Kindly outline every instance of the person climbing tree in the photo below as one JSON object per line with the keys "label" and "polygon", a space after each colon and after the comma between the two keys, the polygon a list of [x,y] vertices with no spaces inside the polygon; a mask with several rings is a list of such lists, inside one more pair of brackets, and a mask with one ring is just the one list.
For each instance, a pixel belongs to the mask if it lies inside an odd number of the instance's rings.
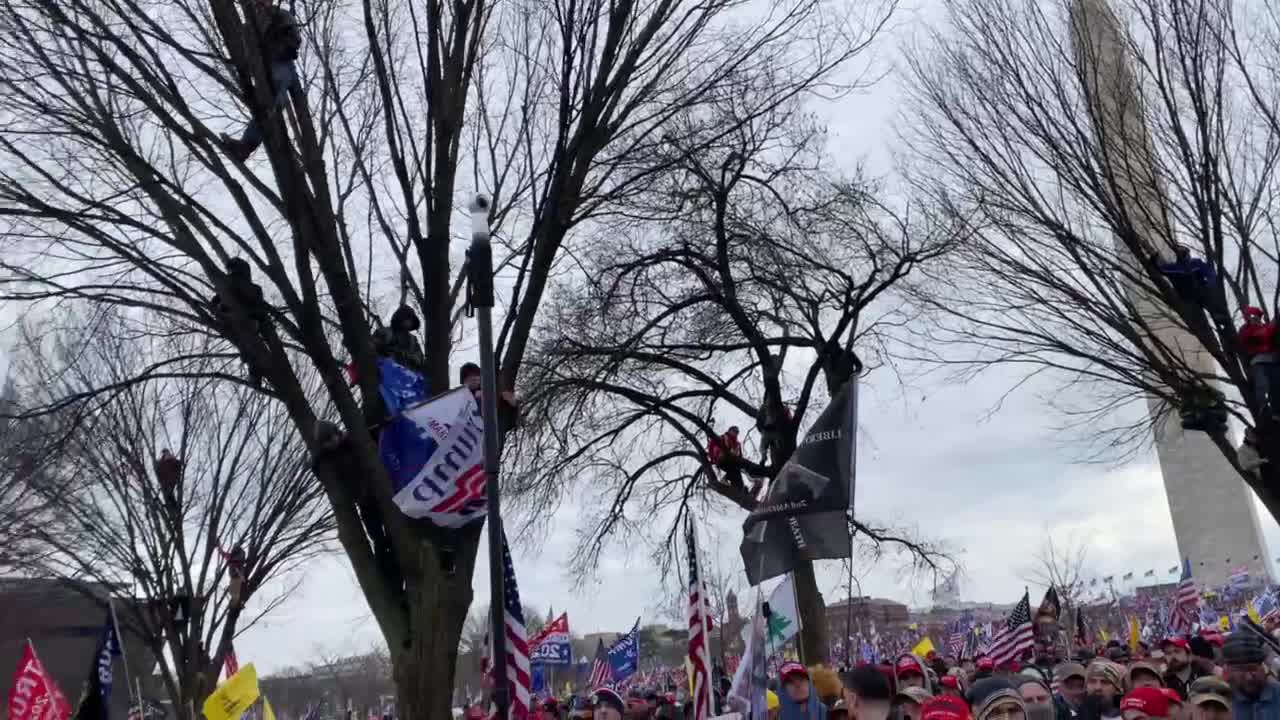
{"label": "person climbing tree", "polygon": [[1212,263],[1192,255],[1190,249],[1184,246],[1178,246],[1174,252],[1174,260],[1170,262],[1163,262],[1158,253],[1152,253],[1151,258],[1162,274],[1170,283],[1178,297],[1184,302],[1207,311],[1216,322],[1224,327],[1229,326],[1229,314],[1226,310],[1225,301],[1220,297],[1217,285],[1217,273]]}
{"label": "person climbing tree", "polygon": [[228,566],[230,606],[233,609],[241,609],[247,600],[248,590],[246,583],[246,554],[242,546],[237,545],[228,553],[219,544],[218,549]]}
{"label": "person climbing tree", "polygon": [[290,90],[298,85],[298,77],[295,65],[302,42],[300,31],[293,16],[281,7],[275,6],[271,0],[254,0],[253,4],[257,12],[257,18],[246,18],[246,23],[261,28],[259,47],[263,63],[271,82],[272,104],[260,125],[250,101],[251,118],[240,138],[235,139],[224,133],[222,140],[229,155],[240,163],[246,161],[263,141],[263,124],[272,121],[288,100]]}
{"label": "person climbing tree", "polygon": [[1203,431],[1212,434],[1226,433],[1228,416],[1224,394],[1213,388],[1199,384],[1183,392],[1179,410],[1181,425],[1184,429]]}
{"label": "person climbing tree", "polygon": [[[1267,406],[1270,390],[1280,386],[1280,366],[1275,351],[1275,341],[1276,327],[1274,322],[1265,322],[1262,309],[1250,306],[1243,309],[1245,323],[1239,329],[1237,334],[1240,350],[1245,356],[1249,364],[1249,373],[1253,386],[1255,403],[1260,413]],[[1274,406],[1271,413],[1275,413]]]}
{"label": "person climbing tree", "polygon": [[414,334],[421,326],[418,316],[409,306],[401,306],[392,315],[387,328],[375,332],[376,351],[379,355],[390,358],[396,362],[414,371],[425,374],[425,361],[421,345]]}
{"label": "person climbing tree", "polygon": [[[481,370],[478,364],[467,362],[460,369],[460,383],[468,387],[475,395],[478,403],[481,398]],[[507,408],[513,410],[518,407],[518,399],[511,390],[503,390],[498,397]],[[500,412],[504,409],[500,406]]]}
{"label": "person climbing tree", "polygon": [[793,420],[790,408],[784,404],[781,422],[772,414],[767,401],[760,408],[758,425],[757,426],[761,435],[761,464],[768,465],[771,458],[777,460],[776,456],[781,446],[781,434],[784,428],[784,424],[789,425]]}
{"label": "person climbing tree", "polygon": [[[237,257],[229,260],[227,264],[227,273],[234,300],[247,312],[252,325],[251,332],[265,338],[268,331],[269,318],[264,294],[260,286],[253,282],[251,268],[246,260]],[[210,301],[216,316],[223,326],[222,333],[231,338],[230,327],[231,307],[216,293]],[[262,382],[261,373],[250,360],[242,347],[240,350],[242,361],[246,364],[250,383],[255,387],[260,387]]]}
{"label": "person climbing tree", "polygon": [[183,466],[181,461],[173,455],[170,450],[166,448],[162,452],[160,457],[154,462],[154,469],[165,505],[170,518],[180,518],[182,490],[181,479]]}

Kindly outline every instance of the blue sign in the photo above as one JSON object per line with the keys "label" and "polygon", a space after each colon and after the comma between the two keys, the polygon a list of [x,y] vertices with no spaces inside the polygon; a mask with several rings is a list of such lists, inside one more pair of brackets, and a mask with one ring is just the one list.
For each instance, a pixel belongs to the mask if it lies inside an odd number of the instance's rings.
{"label": "blue sign", "polygon": [[632,630],[618,639],[607,651],[608,660],[612,673],[612,682],[620,683],[638,671],[639,645],[638,631],[639,627],[639,618]]}

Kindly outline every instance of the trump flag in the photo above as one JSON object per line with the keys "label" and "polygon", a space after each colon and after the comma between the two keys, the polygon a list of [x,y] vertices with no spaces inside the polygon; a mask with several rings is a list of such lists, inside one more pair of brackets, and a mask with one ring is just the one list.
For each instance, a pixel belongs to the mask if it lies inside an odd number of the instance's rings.
{"label": "trump flag", "polygon": [[423,403],[409,407],[389,422],[380,435],[380,454],[392,482],[394,503],[409,517],[428,520],[441,527],[457,528],[484,517],[487,505],[483,459],[483,423],[476,400],[468,388],[460,387]]}
{"label": "trump flag", "polygon": [[572,661],[571,657],[570,634],[567,613],[562,613],[531,640],[530,645],[530,662],[551,665],[570,665]]}

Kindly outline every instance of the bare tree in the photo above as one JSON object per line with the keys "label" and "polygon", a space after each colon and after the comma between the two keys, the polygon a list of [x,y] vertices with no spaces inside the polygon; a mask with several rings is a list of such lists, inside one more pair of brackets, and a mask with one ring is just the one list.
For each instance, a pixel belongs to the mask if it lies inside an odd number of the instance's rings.
{"label": "bare tree", "polygon": [[[447,719],[450,705],[438,688],[449,685],[468,608],[479,528],[449,534],[410,521],[398,511],[370,429],[383,421],[373,339],[380,313],[403,303],[417,310],[424,324],[424,368],[433,392],[446,389],[462,302],[452,222],[459,185],[493,194],[504,294],[498,347],[503,388],[514,388],[549,279],[578,237],[589,240],[617,217],[614,203],[647,187],[648,178],[670,161],[664,133],[698,149],[734,127],[672,120],[692,116],[708,98],[743,94],[771,76],[814,91],[850,51],[849,12],[824,0],[790,0],[743,24],[728,16],[740,3],[720,0],[690,6],[669,0],[617,4],[555,1],[548,3],[427,2],[289,3],[304,27],[301,78],[279,110],[272,110],[267,71],[256,49],[260,23],[247,0],[176,0],[158,8],[135,0],[0,1],[0,93],[7,111],[0,123],[0,296],[21,316],[79,304],[123,308],[134,337],[176,340],[150,343],[146,367],[113,388],[87,388],[49,401],[52,410],[142,381],[213,376],[245,383],[240,367],[281,405],[315,454],[317,419],[337,419],[346,430],[346,442],[315,465],[355,576],[391,653],[401,716]],[[224,154],[217,131],[242,122],[236,97],[265,132],[261,161],[240,162]],[[350,357],[358,373],[358,395],[345,383],[341,364]],[[212,339],[193,358],[180,338]],[[327,394],[318,401],[306,391],[317,378]],[[199,363],[208,356],[222,361],[214,371]]]}
{"label": "bare tree", "polygon": [[1087,599],[1087,581],[1091,575],[1088,569],[1088,543],[1072,534],[1056,538],[1046,527],[1046,533],[1034,556],[1034,564],[1023,571],[1022,578],[1027,582],[1045,589],[1054,588],[1066,609],[1083,607]]}
{"label": "bare tree", "polygon": [[[917,54],[912,65],[919,113],[910,137],[921,166],[914,183],[945,215],[968,224],[972,240],[928,289],[938,324],[925,340],[931,349],[960,346],[965,352],[941,358],[973,370],[1002,364],[1066,379],[1050,402],[1110,456],[1130,452],[1158,436],[1180,432],[1179,423],[1206,435],[1177,439],[1225,456],[1276,517],[1280,517],[1280,480],[1274,460],[1280,437],[1232,320],[1232,308],[1257,305],[1275,318],[1277,246],[1275,196],[1280,127],[1275,110],[1279,27],[1275,7],[1219,1],[1121,0],[1113,12],[1099,2],[1041,3],[1018,0],[956,0],[948,3],[950,27],[933,35],[932,51]],[[1180,243],[1215,270],[1205,284],[1165,273]],[[1228,436],[1228,416],[1259,438],[1247,451],[1238,451]],[[1249,42],[1237,33],[1247,23]]]}
{"label": "bare tree", "polygon": [[[807,424],[856,370],[849,354],[856,346],[872,368],[880,365],[893,328],[911,320],[892,290],[919,266],[947,250],[953,234],[924,214],[908,219],[875,200],[866,183],[835,177],[823,165],[822,131],[797,100],[764,105],[759,99],[779,94],[766,84],[741,97],[725,98],[701,110],[709,121],[735,130],[704,148],[673,147],[674,164],[633,203],[636,216],[662,218],[659,226],[640,225],[579,256],[582,268],[560,287],[528,374],[527,426],[512,447],[528,512],[543,516],[566,494],[593,505],[575,570],[588,573],[612,544],[650,541],[665,570],[679,554],[681,520],[685,513],[707,516],[755,507],[755,487],[774,476],[793,451]],[[795,571],[805,636],[802,645],[811,658],[826,658],[824,607],[811,563]],[[934,566],[936,546],[858,517],[849,531],[873,554],[892,547],[909,549],[913,564]],[[714,467],[705,452],[731,425],[761,428],[743,433],[743,458],[725,473]],[[772,447],[764,457],[765,432]]]}
{"label": "bare tree", "polygon": [[38,406],[97,387],[120,388],[91,405],[78,405],[43,418],[45,459],[32,478],[31,492],[54,510],[75,533],[52,530],[38,517],[24,517],[19,527],[36,551],[23,558],[23,570],[63,579],[90,594],[103,585],[138,599],[121,605],[120,621],[145,642],[175,708],[193,708],[211,691],[236,635],[279,607],[297,581],[291,571],[332,545],[334,524],[321,488],[312,480],[303,443],[292,433],[282,407],[261,393],[209,379],[128,385],[144,363],[137,344],[114,333],[121,327],[107,318],[91,333],[59,336],[50,361],[36,340],[19,357],[18,402]]}

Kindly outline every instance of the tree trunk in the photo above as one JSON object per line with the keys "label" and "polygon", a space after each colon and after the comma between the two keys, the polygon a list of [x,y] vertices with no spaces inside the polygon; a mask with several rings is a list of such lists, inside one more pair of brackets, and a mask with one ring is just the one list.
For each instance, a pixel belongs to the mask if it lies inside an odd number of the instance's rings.
{"label": "tree trunk", "polygon": [[451,576],[442,571],[437,544],[424,538],[416,555],[403,561],[406,568],[406,600],[409,620],[406,638],[387,638],[392,664],[400,717],[406,720],[452,720],[452,696],[458,647],[462,630],[472,599],[471,581],[478,544],[478,532],[465,532],[453,538],[458,544],[455,556],[456,568]]}
{"label": "tree trunk", "polygon": [[828,646],[826,611],[824,600],[818,588],[813,561],[805,560],[794,569],[794,576],[797,604],[801,622],[800,641],[800,660],[807,665],[826,663],[829,657]]}

